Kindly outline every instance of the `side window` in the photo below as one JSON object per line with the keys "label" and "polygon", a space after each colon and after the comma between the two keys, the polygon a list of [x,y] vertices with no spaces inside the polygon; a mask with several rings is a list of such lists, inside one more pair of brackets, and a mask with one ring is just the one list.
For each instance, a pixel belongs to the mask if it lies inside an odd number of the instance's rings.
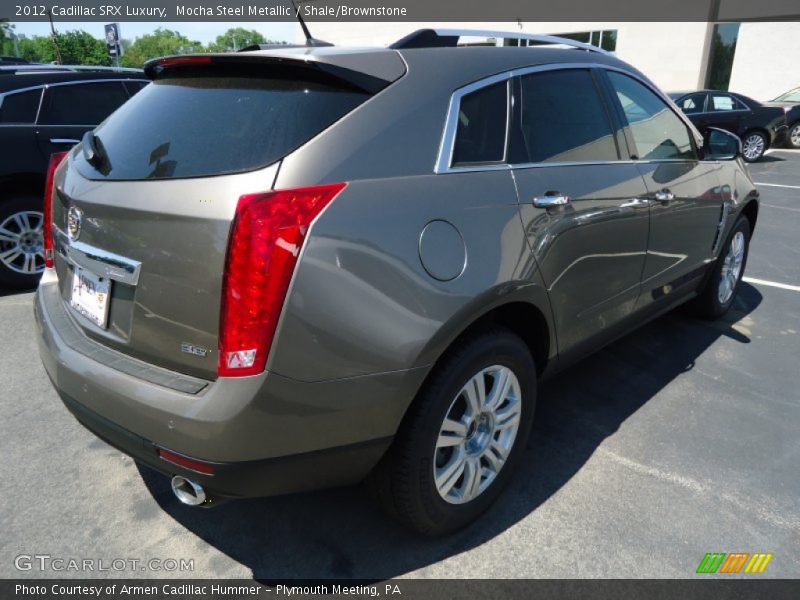
{"label": "side window", "polygon": [[96,125],[100,123],[128,99],[127,93],[120,82],[102,82],[94,83],[52,86],[46,92],[39,123],[47,125]]}
{"label": "side window", "polygon": [[673,113],[665,102],[649,89],[632,78],[609,70],[608,75],[629,125],[639,159],[655,160],[662,159],[692,159],[696,158],[689,131],[679,117]]}
{"label": "side window", "polygon": [[452,166],[486,163],[501,163],[505,157],[505,148],[508,104],[507,93],[507,82],[504,81],[481,89],[466,95],[461,99],[452,160]]}
{"label": "side window", "polygon": [[678,104],[684,113],[689,114],[702,113],[704,109],[706,97],[706,93],[696,93],[683,97]]}
{"label": "side window", "polygon": [[529,162],[600,161],[613,161],[619,159],[611,124],[603,101],[590,72],[582,69],[561,70],[529,74],[521,78],[521,126],[523,141]]}
{"label": "side window", "polygon": [[724,112],[736,110],[744,110],[745,108],[740,102],[731,96],[723,94],[711,94],[711,105],[710,110],[717,112]]}
{"label": "side window", "polygon": [[7,124],[34,124],[42,92],[41,88],[33,91],[8,94],[0,100],[0,123]]}

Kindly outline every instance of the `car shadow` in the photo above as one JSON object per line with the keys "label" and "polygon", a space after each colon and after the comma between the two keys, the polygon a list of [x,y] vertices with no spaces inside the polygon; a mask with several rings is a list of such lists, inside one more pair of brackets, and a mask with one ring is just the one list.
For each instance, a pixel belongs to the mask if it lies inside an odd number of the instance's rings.
{"label": "car shadow", "polygon": [[[764,154],[757,162],[765,163],[774,162],[785,162],[787,159],[779,157],[772,154]],[[774,150],[780,150],[778,147]]]}
{"label": "car shadow", "polygon": [[35,287],[28,289],[7,289],[0,287],[0,297],[26,294],[37,291]]}
{"label": "car shadow", "polygon": [[[232,502],[208,511],[181,506],[171,493],[168,479],[145,467],[139,467],[143,480],[159,505],[180,524],[229,557],[251,569],[254,579],[270,584],[288,581],[348,578],[366,582],[399,576],[479,546],[523,519],[553,495],[579,471],[605,439],[615,433],[626,420],[678,376],[694,367],[696,359],[722,335],[746,345],[750,338],[731,327],[760,304],[762,297],[755,287],[742,283],[734,306],[725,318],[713,323],[697,320],[678,312],[671,313],[612,344],[541,387],[533,433],[518,473],[498,503],[474,525],[449,537],[432,539],[420,537],[402,528],[383,515],[361,486],[292,496]],[[219,572],[208,575],[225,576],[225,566],[219,563]]]}

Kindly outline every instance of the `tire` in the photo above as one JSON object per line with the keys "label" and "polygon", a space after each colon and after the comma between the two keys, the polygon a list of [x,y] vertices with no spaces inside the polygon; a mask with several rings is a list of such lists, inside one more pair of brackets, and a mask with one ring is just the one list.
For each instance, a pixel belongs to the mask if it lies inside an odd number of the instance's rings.
{"label": "tire", "polygon": [[800,121],[799,121],[792,125],[789,131],[787,139],[787,145],[792,148],[796,149],[800,149]]}
{"label": "tire", "polygon": [[[435,368],[412,404],[391,447],[370,476],[367,483],[373,494],[388,513],[406,525],[425,535],[440,535],[456,531],[473,521],[491,506],[502,492],[522,457],[532,425],[536,398],[536,373],[534,361],[525,342],[505,328],[490,328],[457,344]],[[483,381],[487,403],[478,418],[470,417],[466,385]],[[495,387],[502,381],[509,381],[508,392],[496,407],[496,413],[486,409],[494,395]],[[443,429],[446,417],[461,422],[462,433]],[[442,482],[449,481],[439,492],[433,470],[437,468]],[[505,461],[500,459],[503,447],[507,449]],[[512,422],[514,412],[518,418],[516,429]],[[449,445],[439,447],[440,439]],[[506,425],[502,430],[494,429],[498,425]]]}
{"label": "tire", "polygon": [[[721,249],[720,254],[706,283],[698,296],[691,305],[696,315],[711,320],[718,319],[727,313],[734,301],[745,270],[748,256],[751,233],[749,220],[744,216],[740,216],[734,226]],[[735,259],[738,247],[741,247],[741,259]],[[726,288],[725,279],[730,287]]]}
{"label": "tire", "polygon": [[757,131],[750,131],[742,138],[742,156],[745,162],[751,163],[756,162],[762,158],[767,148],[767,139],[765,135]]}
{"label": "tire", "polygon": [[43,219],[42,208],[42,199],[34,196],[23,196],[0,201],[0,288],[30,289],[35,287],[44,269],[44,262],[42,232]]}

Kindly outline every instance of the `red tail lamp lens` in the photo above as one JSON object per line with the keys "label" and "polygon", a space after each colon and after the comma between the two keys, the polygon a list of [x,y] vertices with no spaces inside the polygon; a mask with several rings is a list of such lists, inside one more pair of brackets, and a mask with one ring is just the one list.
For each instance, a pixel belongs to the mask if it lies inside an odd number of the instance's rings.
{"label": "red tail lamp lens", "polygon": [[59,152],[51,155],[48,166],[43,206],[43,243],[45,263],[46,267],[50,268],[54,267],[52,225],[53,209],[54,176],[56,169],[65,158],[69,152]]}
{"label": "red tail lamp lens", "polygon": [[189,458],[164,449],[158,449],[158,455],[164,460],[185,468],[204,474],[213,475],[215,470],[213,465],[195,460]]}
{"label": "red tail lamp lens", "polygon": [[268,192],[241,196],[238,203],[228,246],[222,296],[218,372],[219,376],[242,376],[258,374],[264,370],[279,316],[285,300],[287,290],[309,227],[318,214],[338,195],[347,184],[337,183],[318,186]]}

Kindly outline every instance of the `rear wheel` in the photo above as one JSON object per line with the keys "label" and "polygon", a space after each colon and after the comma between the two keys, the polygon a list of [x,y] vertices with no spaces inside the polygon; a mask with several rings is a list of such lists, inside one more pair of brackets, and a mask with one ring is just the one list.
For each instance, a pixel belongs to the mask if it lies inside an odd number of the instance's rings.
{"label": "rear wheel", "polygon": [[372,490],[388,513],[421,533],[435,535],[451,532],[468,524],[490,507],[505,487],[525,448],[532,424],[536,392],[535,365],[527,347],[521,339],[506,329],[490,329],[462,343],[438,366],[414,402],[391,448],[370,478]]}
{"label": "rear wheel", "polygon": [[44,269],[42,199],[35,197],[18,197],[8,200],[0,201],[0,287],[9,288],[34,288]]}
{"label": "rear wheel", "polygon": [[791,128],[789,132],[788,140],[789,146],[796,149],[800,149],[800,122],[796,122]]}
{"label": "rear wheel", "polygon": [[767,148],[767,143],[766,136],[759,132],[748,132],[745,136],[742,142],[742,153],[743,157],[746,162],[756,162],[763,156]]}
{"label": "rear wheel", "polygon": [[746,266],[751,232],[749,221],[745,216],[740,216],[728,237],[716,262],[711,274],[699,296],[693,302],[693,306],[698,315],[710,319],[717,319],[725,314],[733,303]]}

